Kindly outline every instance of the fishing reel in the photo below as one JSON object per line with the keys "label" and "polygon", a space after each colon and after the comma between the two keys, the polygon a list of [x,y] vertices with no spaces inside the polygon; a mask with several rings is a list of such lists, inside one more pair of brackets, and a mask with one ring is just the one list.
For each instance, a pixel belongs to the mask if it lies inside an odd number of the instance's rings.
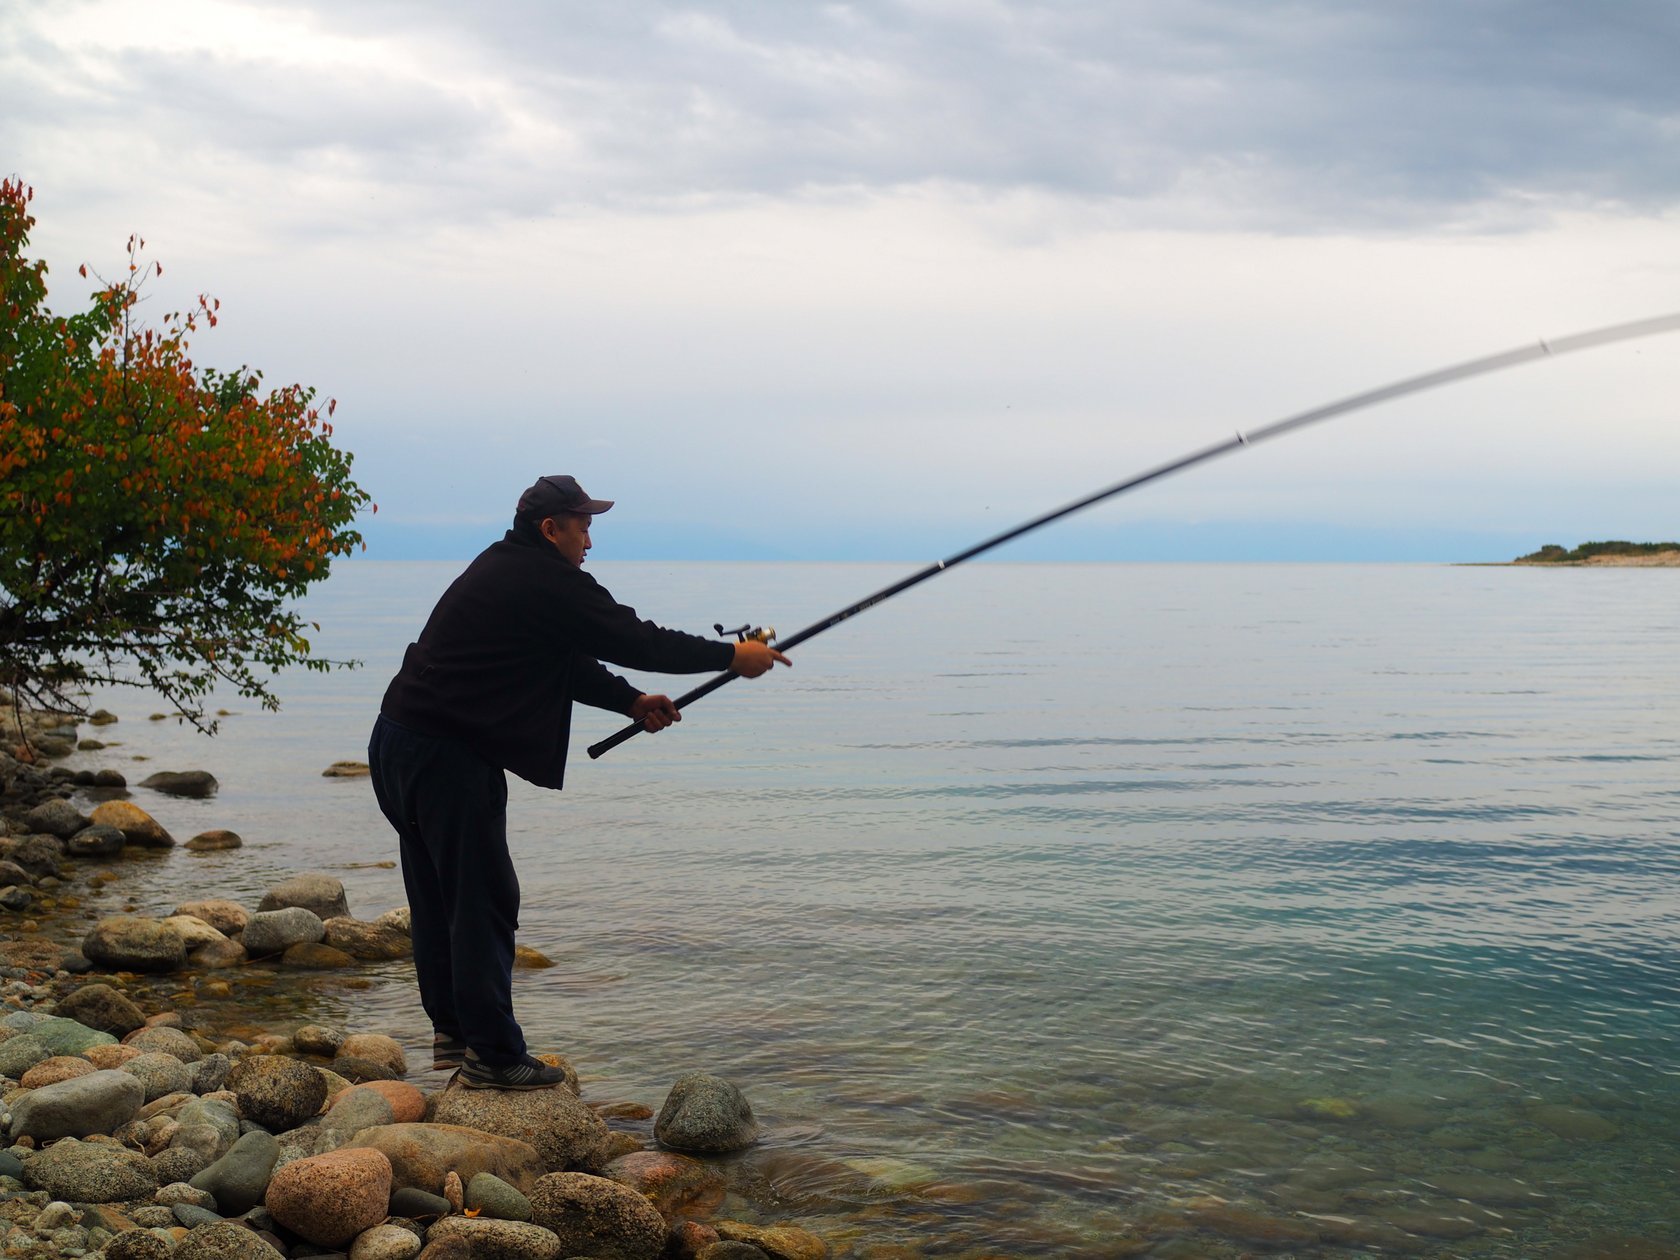
{"label": "fishing reel", "polygon": [[752,627],[750,622],[737,628],[726,630],[721,623],[714,623],[714,630],[721,637],[727,638],[733,636],[737,642],[755,641],[767,644],[775,639],[776,633],[774,627]]}

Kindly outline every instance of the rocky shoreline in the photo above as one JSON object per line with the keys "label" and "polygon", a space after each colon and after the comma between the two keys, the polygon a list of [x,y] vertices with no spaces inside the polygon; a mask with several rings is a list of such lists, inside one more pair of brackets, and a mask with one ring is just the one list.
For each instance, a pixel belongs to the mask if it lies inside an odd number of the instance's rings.
{"label": "rocky shoreline", "polygon": [[[8,1257],[104,1255],[112,1260],[273,1260],[277,1257],[364,1260],[567,1260],[823,1260],[831,1244],[796,1224],[734,1220],[718,1213],[744,1204],[731,1190],[729,1157],[754,1146],[760,1132],[749,1102],[733,1084],[702,1071],[682,1076],[658,1110],[637,1102],[582,1100],[575,1071],[558,1055],[540,1056],[566,1069],[567,1087],[525,1093],[416,1086],[402,1045],[387,1035],[291,1021],[286,1029],[220,1029],[199,1003],[231,993],[220,973],[256,961],[301,973],[411,957],[406,908],[363,921],[351,916],[340,880],[306,872],[272,886],[254,909],[211,895],[182,901],[169,915],[97,915],[84,906],[121,879],[122,854],[178,842],[132,801],[105,798],[84,815],[71,798],[126,795],[117,770],[69,772],[50,763],[90,745],[63,716],[8,710],[0,729],[0,825],[0,1247]],[[213,795],[215,779],[198,771],[148,778],[154,791]],[[238,848],[234,833],[208,830],[185,842],[188,848]],[[168,982],[192,980],[171,1005]],[[78,947],[62,938],[88,921]]]}

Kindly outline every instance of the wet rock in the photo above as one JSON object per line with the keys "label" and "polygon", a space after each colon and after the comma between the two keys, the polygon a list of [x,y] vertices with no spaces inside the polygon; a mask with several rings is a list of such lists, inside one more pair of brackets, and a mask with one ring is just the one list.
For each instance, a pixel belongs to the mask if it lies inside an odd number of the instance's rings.
{"label": "wet rock", "polygon": [[258,912],[252,915],[243,932],[242,943],[249,956],[255,958],[282,953],[294,944],[317,943],[323,939],[325,930],[321,919],[309,909],[300,906]]}
{"label": "wet rock", "polygon": [[390,1067],[386,1064],[353,1056],[341,1055],[333,1060],[331,1071],[352,1084],[362,1084],[396,1080]]}
{"label": "wet rock", "polygon": [[189,954],[193,954],[204,946],[228,941],[225,934],[203,920],[191,915],[173,915],[160,920],[164,925],[178,931],[182,937]]}
{"label": "wet rock", "polygon": [[[427,1232],[428,1251],[433,1246],[446,1246],[456,1239],[465,1244],[465,1254],[473,1260],[556,1260],[569,1253],[562,1251],[562,1241],[555,1233],[532,1224],[501,1220],[452,1216],[437,1221]],[[606,1252],[590,1252],[605,1257]]]}
{"label": "wet rock", "polygon": [[346,952],[321,943],[305,943],[291,945],[282,954],[281,961],[287,967],[309,970],[332,970],[355,966],[356,960]]}
{"label": "wet rock", "polygon": [[175,841],[168,831],[143,809],[127,801],[108,801],[97,806],[92,812],[91,821],[95,824],[114,827],[122,832],[129,843],[146,848],[165,849],[174,847]]}
{"label": "wet rock", "polygon": [[95,964],[112,969],[148,972],[167,972],[183,967],[187,958],[185,943],[178,931],[164,926],[158,919],[135,915],[123,915],[100,920],[83,941],[82,953]]}
{"label": "wet rock", "polygon": [[87,719],[92,726],[104,726],[117,723],[119,718],[105,709],[101,708],[94,711]]}
{"label": "wet rock", "polygon": [[207,969],[219,969],[239,966],[248,960],[248,954],[244,947],[237,941],[225,939],[219,942],[212,942],[201,947],[192,955],[192,962],[195,967]]}
{"label": "wet rock", "polygon": [[298,1052],[330,1058],[336,1055],[346,1038],[346,1034],[340,1030],[318,1025],[306,1025],[297,1029],[292,1035],[293,1042]]}
{"label": "wet rock", "polygon": [[29,831],[51,835],[61,840],[66,840],[89,825],[90,819],[65,800],[55,798],[42,803],[29,810],[24,819],[24,825]]}
{"label": "wet rock", "polygon": [[225,899],[206,899],[184,902],[174,909],[171,916],[189,916],[202,920],[223,934],[232,936],[242,933],[250,917],[249,912],[237,902]]}
{"label": "wet rock", "polygon": [[1614,1139],[1618,1132],[1617,1126],[1597,1113],[1584,1108],[1554,1104],[1547,1104],[1532,1107],[1527,1114],[1532,1121],[1559,1137],[1573,1142],[1602,1142]]}
{"label": "wet rock", "polygon": [[744,1149],[757,1141],[758,1127],[749,1103],[739,1089],[721,1078],[705,1073],[693,1073],[677,1080],[655,1121],[655,1138],[664,1145],[677,1150],[701,1153],[724,1153]]}
{"label": "wet rock", "polygon": [[10,1132],[13,1139],[26,1135],[40,1141],[110,1133],[133,1118],[144,1101],[142,1083],[124,1072],[98,1071],[34,1090],[13,1102]]}
{"label": "wet rock", "polygon": [[381,1224],[359,1235],[350,1249],[349,1260],[412,1260],[420,1251],[423,1241],[407,1229],[393,1224]]}
{"label": "wet rock", "polygon": [[169,1094],[186,1092],[191,1089],[194,1078],[194,1068],[172,1055],[159,1052],[144,1052],[122,1065],[119,1070],[128,1073],[140,1081],[145,1091],[145,1101],[149,1102]]}
{"label": "wet rock", "polygon": [[1551,1201],[1546,1193],[1521,1180],[1482,1173],[1439,1173],[1424,1177],[1424,1182],[1443,1194],[1488,1206],[1505,1207],[1543,1207]]}
{"label": "wet rock", "polygon": [[695,1159],[671,1152],[643,1151],[616,1158],[607,1165],[601,1174],[642,1194],[668,1223],[683,1219],[706,1219],[716,1212],[725,1197],[725,1178],[715,1169]]}
{"label": "wet rock", "polygon": [[159,771],[142,780],[140,786],[170,795],[199,799],[208,798],[217,792],[219,785],[214,776],[204,770]]}
{"label": "wet rock", "polygon": [[212,829],[196,834],[187,841],[185,847],[190,851],[198,852],[231,850],[241,848],[243,843],[242,838],[234,832],[226,829]]}
{"label": "wet rock", "polygon": [[274,1136],[259,1130],[254,1130],[240,1137],[223,1157],[191,1178],[190,1185],[213,1196],[216,1206],[225,1216],[241,1215],[261,1203],[280,1155],[280,1144]]}
{"label": "wet rock", "polygon": [[370,767],[364,762],[351,760],[334,762],[322,772],[322,777],[346,778],[362,778],[370,776]]}
{"label": "wet rock", "polygon": [[181,1242],[173,1254],[173,1260],[283,1260],[283,1254],[245,1225],[229,1221],[195,1227]]}
{"label": "wet rock", "polygon": [[96,1070],[93,1064],[83,1058],[72,1056],[54,1056],[41,1061],[24,1073],[19,1083],[23,1088],[32,1090],[89,1074]]}
{"label": "wet rock", "polygon": [[604,1122],[565,1088],[519,1091],[469,1089],[456,1081],[433,1099],[432,1119],[438,1123],[459,1125],[527,1143],[541,1154],[546,1172],[598,1169],[605,1163],[604,1148],[610,1135]]}
{"label": "wet rock", "polygon": [[1427,1206],[1381,1208],[1377,1214],[1381,1220],[1409,1234],[1425,1237],[1454,1240],[1467,1238],[1483,1232],[1483,1226],[1464,1212],[1460,1206],[1431,1207]]}
{"label": "wet rock", "polygon": [[84,1203],[106,1203],[151,1197],[157,1188],[153,1173],[143,1156],[116,1145],[90,1143],[72,1139],[58,1142],[34,1155],[25,1165],[24,1182],[32,1188],[43,1190],[55,1198]]}
{"label": "wet rock", "polygon": [[82,829],[66,840],[65,850],[68,856],[78,858],[105,858],[121,855],[127,841],[123,833],[114,827],[98,825],[92,825]]}
{"label": "wet rock", "polygon": [[318,1114],[326,1098],[326,1083],[318,1072],[307,1064],[279,1056],[259,1055],[244,1059],[230,1070],[226,1085],[237,1097],[241,1114],[273,1132],[281,1132],[292,1129]]}
{"label": "wet rock", "polygon": [[524,945],[515,945],[514,969],[547,969],[556,965],[553,960],[535,949]]}
{"label": "wet rock", "polygon": [[485,1217],[501,1220],[527,1222],[531,1220],[531,1205],[526,1197],[507,1183],[489,1173],[480,1173],[470,1179],[465,1190],[465,1207],[479,1211]]}
{"label": "wet rock", "polygon": [[341,917],[326,920],[324,942],[358,959],[369,961],[395,960],[412,956],[412,943],[406,934],[391,927]]}
{"label": "wet rock", "polygon": [[3,842],[4,848],[0,850],[9,861],[27,871],[32,878],[39,879],[50,876],[58,877],[62,874],[64,854],[63,842],[55,836],[39,833]]}
{"label": "wet rock", "polygon": [[93,983],[83,985],[59,1001],[55,1009],[60,1016],[74,1020],[87,1027],[121,1037],[143,1026],[145,1018],[139,1007],[118,990],[104,983]]}
{"label": "wet rock", "polygon": [[353,1137],[354,1144],[381,1151],[391,1161],[394,1185],[439,1194],[448,1171],[457,1171],[465,1181],[481,1172],[490,1172],[526,1194],[546,1170],[538,1151],[528,1143],[449,1123],[411,1123],[385,1126],[364,1130]]}
{"label": "wet rock", "polygon": [[406,906],[388,911],[376,917],[373,923],[375,927],[393,929],[407,936],[411,935],[411,910]]}
{"label": "wet rock", "polygon": [[286,880],[270,889],[262,898],[258,907],[259,912],[268,912],[291,908],[302,908],[308,910],[321,920],[349,916],[343,884],[337,878],[318,873],[304,873]]}
{"label": "wet rock", "polygon": [[554,1232],[560,1238],[563,1256],[586,1255],[604,1260],[655,1260],[664,1248],[667,1229],[664,1219],[641,1195],[617,1182],[583,1173],[558,1172],[540,1178],[530,1192],[533,1223]]}
{"label": "wet rock", "polygon": [[188,1064],[197,1063],[203,1056],[203,1052],[193,1038],[180,1029],[166,1026],[146,1026],[124,1037],[123,1043],[147,1053],[161,1053],[170,1055]]}
{"label": "wet rock", "polygon": [[347,1037],[336,1052],[335,1058],[350,1058],[368,1060],[385,1068],[395,1077],[406,1076],[407,1068],[406,1057],[401,1045],[395,1039],[379,1034],[358,1034]]}
{"label": "wet rock", "polygon": [[385,1219],[392,1186],[392,1165],[377,1149],[350,1148],[297,1161],[276,1172],[268,1187],[264,1202],[277,1223],[313,1243],[339,1247]]}
{"label": "wet rock", "polygon": [[[1305,1222],[1252,1210],[1235,1204],[1212,1201],[1192,1205],[1185,1214],[1197,1226],[1237,1241],[1272,1248],[1296,1248],[1313,1245],[1318,1239],[1318,1232]],[[730,1237],[720,1226],[720,1233]]]}

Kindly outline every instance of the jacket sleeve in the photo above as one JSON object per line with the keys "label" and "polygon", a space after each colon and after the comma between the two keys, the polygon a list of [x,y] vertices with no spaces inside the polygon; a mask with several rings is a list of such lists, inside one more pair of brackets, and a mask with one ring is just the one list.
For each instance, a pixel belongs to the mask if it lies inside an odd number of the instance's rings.
{"label": "jacket sleeve", "polygon": [[642,693],[624,678],[609,671],[596,660],[580,656],[573,667],[573,699],[591,706],[627,715],[631,706]]}
{"label": "jacket sleeve", "polygon": [[[734,645],[663,627],[638,617],[634,609],[619,603],[589,575],[576,571],[578,583],[572,598],[565,601],[568,636],[579,650],[593,657],[632,669],[666,673],[692,673],[728,670],[734,658]],[[580,684],[578,698],[587,703],[595,703],[585,698]]]}

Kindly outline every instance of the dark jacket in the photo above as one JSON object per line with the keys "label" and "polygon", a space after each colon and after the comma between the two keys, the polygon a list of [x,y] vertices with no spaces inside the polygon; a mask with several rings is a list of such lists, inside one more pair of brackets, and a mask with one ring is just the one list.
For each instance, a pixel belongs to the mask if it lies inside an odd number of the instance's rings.
{"label": "dark jacket", "polygon": [[732,664],[734,645],[660,627],[617,602],[593,577],[565,559],[535,532],[517,528],[481,553],[444,593],[385,693],[380,711],[391,720],[416,731],[460,740],[488,761],[541,786],[559,789],[563,782],[573,700],[626,715],[641,692],[600,664],[601,658],[632,669],[670,673],[722,671]]}

